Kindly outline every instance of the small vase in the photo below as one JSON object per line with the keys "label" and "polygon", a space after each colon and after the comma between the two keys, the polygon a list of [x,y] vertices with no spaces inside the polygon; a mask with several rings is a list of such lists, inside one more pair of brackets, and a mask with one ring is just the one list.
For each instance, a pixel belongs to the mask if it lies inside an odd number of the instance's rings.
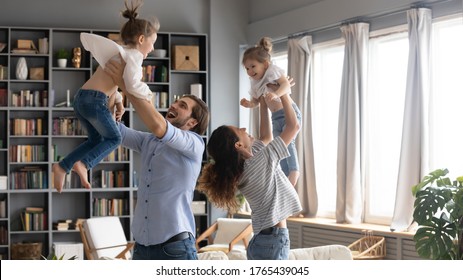
{"label": "small vase", "polygon": [[27,79],[28,71],[26,60],[24,57],[20,57],[18,60],[16,67],[16,78],[20,80],[23,80]]}
{"label": "small vase", "polygon": [[48,42],[48,38],[40,38],[39,41],[39,53],[42,54],[47,54],[48,52],[49,45]]}

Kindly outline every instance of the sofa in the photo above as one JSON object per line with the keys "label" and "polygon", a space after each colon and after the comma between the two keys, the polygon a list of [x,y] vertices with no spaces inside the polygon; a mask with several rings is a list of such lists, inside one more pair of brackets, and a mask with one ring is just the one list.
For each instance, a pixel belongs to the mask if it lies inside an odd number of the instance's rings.
{"label": "sofa", "polygon": [[[350,250],[348,247],[341,245],[328,245],[324,246],[320,246],[309,248],[305,248],[291,249],[289,257],[290,260],[352,260],[353,258]],[[240,250],[232,250],[227,254],[221,251],[210,251],[202,253],[198,253],[198,260],[247,260],[246,253]]]}

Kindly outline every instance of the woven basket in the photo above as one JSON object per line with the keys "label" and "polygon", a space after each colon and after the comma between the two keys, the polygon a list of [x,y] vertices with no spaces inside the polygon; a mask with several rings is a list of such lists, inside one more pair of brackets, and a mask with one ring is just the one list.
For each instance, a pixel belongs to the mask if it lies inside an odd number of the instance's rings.
{"label": "woven basket", "polygon": [[12,244],[11,251],[11,259],[14,260],[39,260],[41,259],[42,249],[42,243],[38,242],[39,243],[16,243]]}
{"label": "woven basket", "polygon": [[354,260],[366,260],[383,259],[386,255],[386,247],[385,238],[380,236],[375,236],[371,235],[371,232],[368,232],[365,237],[362,238],[349,245],[348,247],[351,251]]}

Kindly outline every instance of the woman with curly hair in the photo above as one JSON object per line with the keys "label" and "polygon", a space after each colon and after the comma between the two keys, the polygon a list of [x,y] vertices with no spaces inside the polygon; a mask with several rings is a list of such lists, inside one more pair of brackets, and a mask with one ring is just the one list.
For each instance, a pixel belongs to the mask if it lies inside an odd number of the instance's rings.
{"label": "woman with curly hair", "polygon": [[272,98],[269,94],[259,98],[260,106],[260,136],[258,140],[249,135],[244,128],[223,125],[214,130],[207,145],[207,150],[212,161],[205,165],[199,180],[198,188],[207,195],[208,199],[218,207],[229,210],[238,208],[238,203],[235,197],[238,190],[246,198],[252,211],[251,216],[254,235],[249,244],[247,251],[247,259],[273,259],[277,260],[289,258],[290,243],[288,230],[286,226],[286,218],[302,210],[298,196],[289,180],[280,167],[280,160],[290,156],[287,147],[299,130],[299,124],[289,95],[285,94],[280,97],[283,107],[286,121],[286,125],[281,134],[273,139],[269,111],[265,98]]}

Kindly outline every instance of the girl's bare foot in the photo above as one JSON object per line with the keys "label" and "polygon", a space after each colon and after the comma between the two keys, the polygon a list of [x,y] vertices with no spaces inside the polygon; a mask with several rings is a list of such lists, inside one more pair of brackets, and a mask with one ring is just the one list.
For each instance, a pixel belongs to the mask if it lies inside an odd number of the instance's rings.
{"label": "girl's bare foot", "polygon": [[52,167],[53,177],[53,184],[54,188],[56,188],[59,193],[61,193],[65,180],[66,172],[58,163],[54,163]]}
{"label": "girl's bare foot", "polygon": [[91,186],[88,180],[88,172],[86,166],[80,161],[79,161],[74,164],[73,169],[79,176],[80,178],[81,184],[84,188],[89,189],[91,188]]}

